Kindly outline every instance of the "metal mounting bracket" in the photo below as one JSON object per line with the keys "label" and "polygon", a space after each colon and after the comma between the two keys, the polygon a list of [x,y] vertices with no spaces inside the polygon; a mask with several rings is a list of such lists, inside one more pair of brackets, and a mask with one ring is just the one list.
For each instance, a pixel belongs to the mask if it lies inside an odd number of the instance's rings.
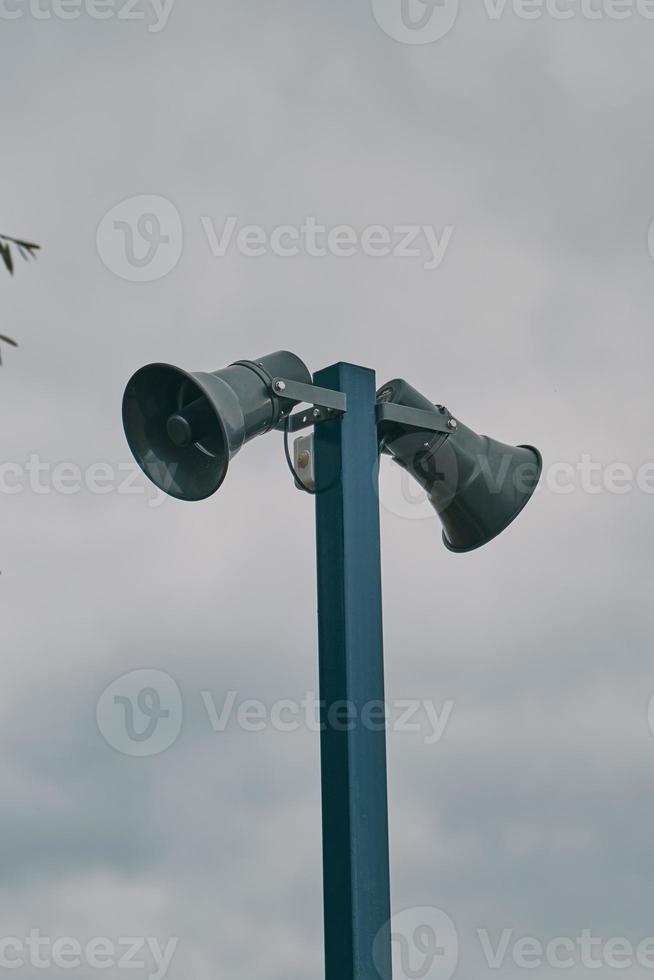
{"label": "metal mounting bracket", "polygon": [[[288,400],[290,405],[282,410],[281,417],[275,428],[281,430],[285,430],[292,433],[309,426],[343,415],[347,409],[347,398],[343,392],[282,378],[274,378],[272,384],[273,393],[279,398]],[[305,403],[313,407],[288,415],[292,408],[299,403]]]}
{"label": "metal mounting bracket", "polygon": [[407,407],[400,404],[389,402],[377,403],[377,423],[388,422],[394,422],[420,429],[433,432],[438,432],[451,434],[458,428],[458,422],[448,413],[439,416],[424,410]]}

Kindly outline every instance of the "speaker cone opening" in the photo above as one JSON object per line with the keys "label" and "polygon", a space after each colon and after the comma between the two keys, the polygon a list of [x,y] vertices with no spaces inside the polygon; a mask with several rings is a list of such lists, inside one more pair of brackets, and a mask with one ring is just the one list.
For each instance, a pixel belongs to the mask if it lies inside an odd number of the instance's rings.
{"label": "speaker cone opening", "polygon": [[151,481],[168,494],[182,500],[201,500],[213,494],[223,481],[229,460],[229,450],[222,422],[215,405],[201,386],[188,374],[170,365],[154,364],[140,369],[127,385],[123,405],[123,422],[129,445],[139,465]]}
{"label": "speaker cone opening", "polygon": [[[443,543],[450,552],[461,554],[470,552],[488,543],[509,527],[526,506],[535,490],[541,476],[543,463],[541,453],[534,446],[520,445],[513,450],[514,466],[507,472],[503,486],[490,494],[486,488],[488,508],[469,507],[466,498],[453,500],[448,513],[444,517]],[[511,447],[502,447],[507,451]]]}

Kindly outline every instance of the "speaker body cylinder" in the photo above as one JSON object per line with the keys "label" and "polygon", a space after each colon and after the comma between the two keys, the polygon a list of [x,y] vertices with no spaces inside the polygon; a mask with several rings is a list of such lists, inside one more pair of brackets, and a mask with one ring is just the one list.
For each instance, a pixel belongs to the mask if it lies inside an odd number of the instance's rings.
{"label": "speaker body cylinder", "polygon": [[281,400],[271,389],[271,383],[274,378],[279,377],[310,384],[312,379],[309,371],[302,361],[295,355],[289,352],[280,351],[251,361],[239,361],[225,368],[212,373],[213,377],[220,379],[229,387],[238,400],[243,416],[242,444],[273,427],[279,419]]}

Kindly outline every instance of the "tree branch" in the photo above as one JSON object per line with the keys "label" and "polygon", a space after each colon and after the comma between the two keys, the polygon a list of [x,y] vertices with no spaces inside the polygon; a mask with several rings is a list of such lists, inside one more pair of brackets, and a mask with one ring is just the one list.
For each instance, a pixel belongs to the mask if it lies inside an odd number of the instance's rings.
{"label": "tree branch", "polygon": [[0,257],[4,263],[7,270],[13,275],[14,267],[14,261],[12,251],[12,246],[17,249],[21,257],[26,261],[34,256],[41,247],[37,244],[2,234],[0,234]]}

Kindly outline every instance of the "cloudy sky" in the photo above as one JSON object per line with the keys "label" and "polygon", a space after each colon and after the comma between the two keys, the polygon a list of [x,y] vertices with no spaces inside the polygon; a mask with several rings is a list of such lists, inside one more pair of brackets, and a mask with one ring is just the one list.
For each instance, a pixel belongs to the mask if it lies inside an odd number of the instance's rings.
{"label": "cloudy sky", "polygon": [[[650,419],[654,266],[647,241],[654,210],[651,110],[653,22],[644,3],[559,0],[559,7],[502,3],[401,7],[400,0],[341,2],[174,0],[173,5],[1,0],[0,48],[4,79],[0,232],[41,242],[39,261],[0,275],[1,326],[21,347],[4,350],[0,381],[0,597],[3,627],[0,697],[0,943],[16,977],[120,975],[118,941],[137,936],[163,949],[177,938],[172,962],[157,969],[152,955],[131,975],[179,979],[318,980],[323,976],[318,737],[309,725],[248,731],[236,714],[243,702],[303,701],[317,686],[313,503],[293,489],[277,434],[255,441],[237,458],[219,495],[194,505],[158,497],[132,466],[119,417],[125,381],[144,362],[165,361],[202,371],[281,348],[297,351],[313,371],[341,359],[373,367],[380,382],[400,375],[473,427],[507,442],[539,445],[547,471],[536,497],[510,530],[484,549],[462,557],[444,551],[438,521],[384,465],[381,486],[387,697],[427,701],[445,723],[439,740],[423,714],[421,729],[388,735],[393,905],[411,931],[426,906],[446,913],[459,940],[457,979],[558,975],[563,946],[527,971],[518,939],[568,939],[569,977],[593,973],[577,941],[584,933],[637,945],[654,934],[652,831],[654,737],[650,728],[654,473]],[[170,710],[163,741],[146,756],[97,709],[115,692],[133,698],[146,676]],[[117,950],[104,972],[83,956],[76,969],[56,963],[51,944],[68,936],[82,947],[104,936]],[[596,944],[597,975],[650,976],[654,945],[631,956]],[[413,959],[414,976],[451,980],[452,957],[427,972]],[[39,968],[24,942],[32,930],[47,938]],[[345,229],[311,242],[310,226]]]}

